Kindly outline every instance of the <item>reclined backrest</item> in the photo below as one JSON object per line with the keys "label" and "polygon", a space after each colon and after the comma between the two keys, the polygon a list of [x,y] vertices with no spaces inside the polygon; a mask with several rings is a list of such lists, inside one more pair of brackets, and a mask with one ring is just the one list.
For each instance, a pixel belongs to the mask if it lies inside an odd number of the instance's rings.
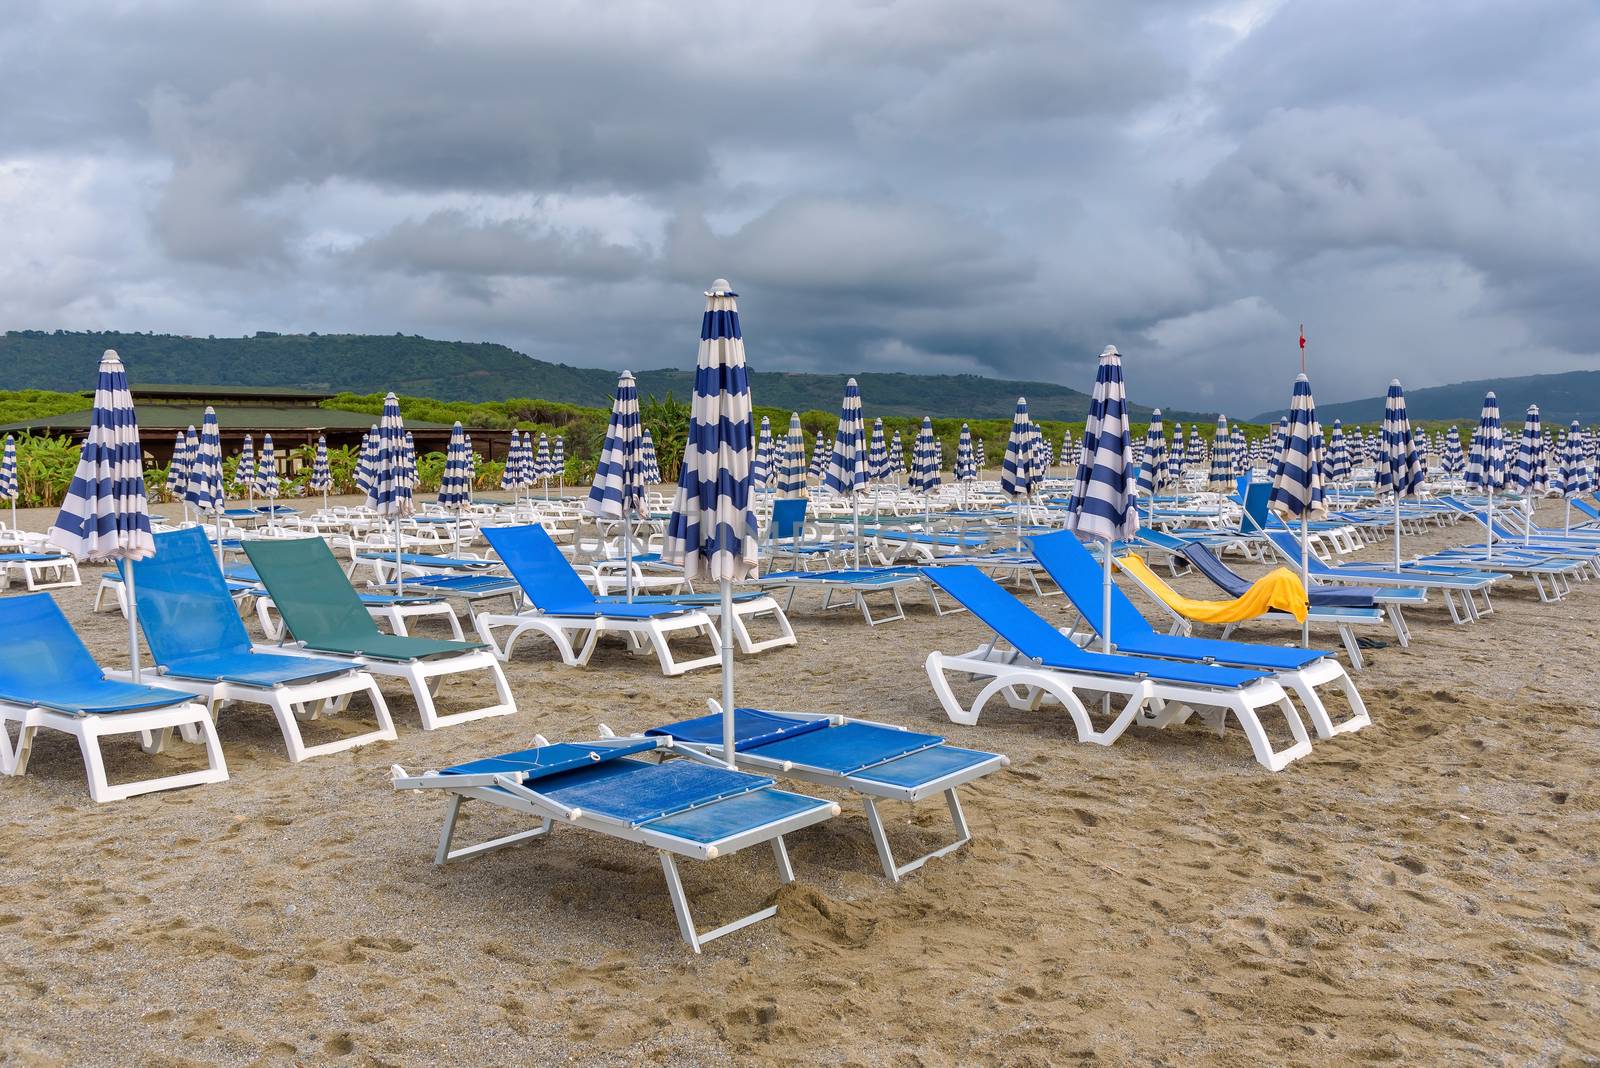
{"label": "reclined backrest", "polygon": [[535,606],[545,612],[593,608],[596,602],[592,593],[544,530],[537,525],[483,527],[482,533]]}
{"label": "reclined backrest", "polygon": [[1269,510],[1269,502],[1273,486],[1266,482],[1248,484],[1244,490],[1243,509],[1241,516],[1240,533],[1255,534],[1282,524],[1276,521]]}
{"label": "reclined backrest", "polygon": [[270,595],[289,632],[298,640],[313,644],[381,634],[327,544],[319,538],[251,540],[244,542],[245,552]]}
{"label": "reclined backrest", "polygon": [[48,592],[0,597],[0,696],[21,702],[50,693],[66,681],[103,678],[103,672]]}
{"label": "reclined backrest", "polygon": [[928,568],[923,571],[929,579],[954,597],[978,618],[1024,655],[1035,659],[1050,660],[1074,657],[1081,652],[1072,641],[978,568],[969,564]]}
{"label": "reclined backrest", "polygon": [[807,500],[803,498],[795,499],[778,499],[773,502],[771,522],[771,534],[774,539],[786,539],[799,536],[805,520],[807,509]]}
{"label": "reclined backrest", "polygon": [[[1102,619],[1104,574],[1101,566],[1073,532],[1063,531],[1029,538],[1036,558],[1098,634],[1105,634]],[[1153,629],[1118,587],[1111,585],[1111,615],[1113,635],[1130,636],[1149,632]]]}
{"label": "reclined backrest", "polygon": [[1241,597],[1248,589],[1250,584],[1231,570],[1209,548],[1192,543],[1184,546],[1182,553],[1202,574],[1232,597]]}
{"label": "reclined backrest", "polygon": [[156,554],[132,565],[139,622],[156,663],[172,664],[200,656],[249,652],[251,643],[204,531],[197,526],[154,535]]}

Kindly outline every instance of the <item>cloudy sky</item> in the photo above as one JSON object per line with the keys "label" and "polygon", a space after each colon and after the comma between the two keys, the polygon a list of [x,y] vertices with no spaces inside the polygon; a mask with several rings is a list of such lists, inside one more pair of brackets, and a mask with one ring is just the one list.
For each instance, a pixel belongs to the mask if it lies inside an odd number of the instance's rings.
{"label": "cloudy sky", "polygon": [[1163,3],[945,0],[569,3],[553,0],[7,0],[0,43],[0,327],[150,330],[168,332],[373,331],[504,342],[536,356],[579,365],[659,367],[691,361],[703,287],[723,275],[740,290],[751,361],[763,369],[952,371],[1053,380],[1086,389],[1104,343],[1120,346],[1135,400],[1248,414],[1286,402],[1300,321],[1305,321],[1319,399],[1376,395],[1395,373],[1413,387],[1493,374],[1600,366],[1600,15],[1590,0]]}

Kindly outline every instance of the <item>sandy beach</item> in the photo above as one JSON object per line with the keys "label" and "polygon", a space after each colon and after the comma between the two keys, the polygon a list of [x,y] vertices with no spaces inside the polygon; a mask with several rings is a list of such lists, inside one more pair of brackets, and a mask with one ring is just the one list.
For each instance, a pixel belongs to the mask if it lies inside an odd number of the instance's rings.
{"label": "sandy beach", "polygon": [[[975,842],[891,887],[881,878],[861,807],[842,795],[843,816],[790,838],[797,882],[777,894],[778,917],[690,954],[677,936],[658,862],[649,850],[578,832],[440,868],[431,863],[444,802],[390,789],[390,765],[430,769],[527,745],[534,735],[583,740],[603,721],[621,732],[700,713],[719,687],[715,671],[671,679],[611,644],[584,670],[566,668],[532,641],[507,665],[520,713],[423,734],[404,691],[385,683],[400,740],[289,766],[271,714],[249,706],[225,711],[219,725],[232,780],[98,807],[89,801],[75,742],[41,731],[28,776],[0,781],[0,1063],[31,1065],[789,1064],[793,1065],[1579,1063],[1600,1059],[1596,924],[1600,911],[1600,715],[1596,709],[1600,584],[1581,585],[1563,605],[1541,605],[1526,581],[1507,582],[1481,625],[1452,627],[1441,604],[1411,614],[1413,648],[1371,649],[1360,684],[1374,724],[1328,741],[1278,775],[1263,771],[1239,731],[1133,729],[1111,748],[1080,744],[1060,708],[1028,713],[991,706],[974,728],[946,720],[922,671],[928,651],[964,652],[988,636],[969,614],[937,618],[915,597],[907,621],[875,628],[797,600],[799,646],[740,660],[740,703],[871,716],[1009,755],[1013,765],[965,792]],[[683,870],[701,924],[718,923],[756,907],[776,886],[769,851],[754,850]],[[89,613],[99,569],[86,566],[83,586],[56,597],[104,665],[126,662],[121,617]],[[933,848],[949,830],[942,802],[885,807],[900,852]],[[108,745],[111,777],[139,775],[151,760],[129,742]],[[521,829],[510,813],[476,811],[464,823],[472,839]],[[1457,526],[1406,542],[1409,550],[1478,539]],[[1071,620],[1062,598],[1028,599],[1052,620]],[[154,763],[175,770],[193,759],[181,744]],[[1284,628],[1252,626],[1239,637],[1286,641]],[[440,706],[488,692],[454,688]],[[1195,597],[1210,593],[1191,577],[1175,584]]]}

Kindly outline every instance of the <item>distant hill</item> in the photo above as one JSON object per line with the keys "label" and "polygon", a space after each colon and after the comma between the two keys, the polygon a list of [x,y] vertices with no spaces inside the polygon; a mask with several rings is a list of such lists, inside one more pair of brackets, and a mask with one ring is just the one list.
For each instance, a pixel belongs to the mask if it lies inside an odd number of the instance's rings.
{"label": "distant hill", "polygon": [[[1538,404],[1544,425],[1566,424],[1575,419],[1584,424],[1600,422],[1600,371],[1577,371],[1470,381],[1434,387],[1406,389],[1407,412],[1412,419],[1440,420],[1476,424],[1486,391],[1496,392],[1503,422],[1519,425],[1529,404]],[[1382,395],[1361,400],[1317,405],[1318,420],[1326,425],[1336,418],[1349,422],[1375,423],[1382,420],[1384,399]],[[1279,410],[1255,416],[1256,421],[1273,422],[1283,413]]]}
{"label": "distant hill", "polygon": [[[0,335],[0,389],[81,390],[92,387],[95,366],[104,348],[117,349],[134,383],[285,387],[366,394],[387,391],[442,400],[491,401],[527,397],[590,406],[608,406],[617,379],[615,370],[574,367],[538,360],[499,344],[432,340],[413,335],[279,334],[264,332],[240,338],[125,333],[20,330]],[[948,375],[862,373],[857,375],[867,414],[981,419],[1010,417],[1017,396],[1026,396],[1035,418],[1082,421],[1090,400],[1085,393],[1055,384]],[[753,397],[757,405],[800,411],[837,409],[847,376],[755,370],[751,375]],[[692,366],[680,369],[636,370],[641,395],[689,397],[693,383]],[[1188,422],[1205,416],[1171,411],[1167,418]],[[1143,420],[1151,409],[1134,404],[1133,418]]]}

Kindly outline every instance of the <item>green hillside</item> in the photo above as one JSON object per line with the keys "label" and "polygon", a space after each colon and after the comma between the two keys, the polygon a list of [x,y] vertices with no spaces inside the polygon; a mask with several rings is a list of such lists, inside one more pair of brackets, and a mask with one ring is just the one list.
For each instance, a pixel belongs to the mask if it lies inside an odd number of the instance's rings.
{"label": "green hillside", "polygon": [[[574,367],[538,360],[499,344],[441,341],[416,336],[285,334],[259,333],[248,338],[194,337],[155,334],[24,330],[0,335],[0,389],[76,391],[92,387],[97,360],[106,347],[119,351],[135,384],[190,384],[287,387],[364,394],[392,390],[402,395],[471,402],[529,398],[586,406],[607,406],[616,382],[615,370]],[[1079,422],[1088,408],[1087,394],[1055,384],[992,379],[973,376],[863,373],[857,375],[868,415],[986,419],[1009,418],[1018,395],[1026,396],[1034,418]],[[847,376],[755,371],[750,375],[756,404],[791,411],[836,410]],[[687,349],[684,368],[637,371],[641,395],[689,397],[694,378]],[[1134,418],[1145,419],[1150,407],[1134,405]],[[1200,417],[1174,411],[1168,415],[1188,422]]]}
{"label": "green hillside", "polygon": [[[1560,373],[1488,379],[1406,390],[1407,411],[1412,420],[1439,420],[1476,425],[1486,391],[1496,391],[1503,422],[1520,426],[1528,405],[1538,404],[1544,425],[1566,424],[1575,419],[1586,425],[1600,419],[1600,371],[1577,371]],[[1372,423],[1382,420],[1384,397],[1380,395],[1361,400],[1317,405],[1318,419],[1327,426],[1334,419]],[[1282,412],[1269,412],[1254,417],[1260,422],[1275,421]]]}

